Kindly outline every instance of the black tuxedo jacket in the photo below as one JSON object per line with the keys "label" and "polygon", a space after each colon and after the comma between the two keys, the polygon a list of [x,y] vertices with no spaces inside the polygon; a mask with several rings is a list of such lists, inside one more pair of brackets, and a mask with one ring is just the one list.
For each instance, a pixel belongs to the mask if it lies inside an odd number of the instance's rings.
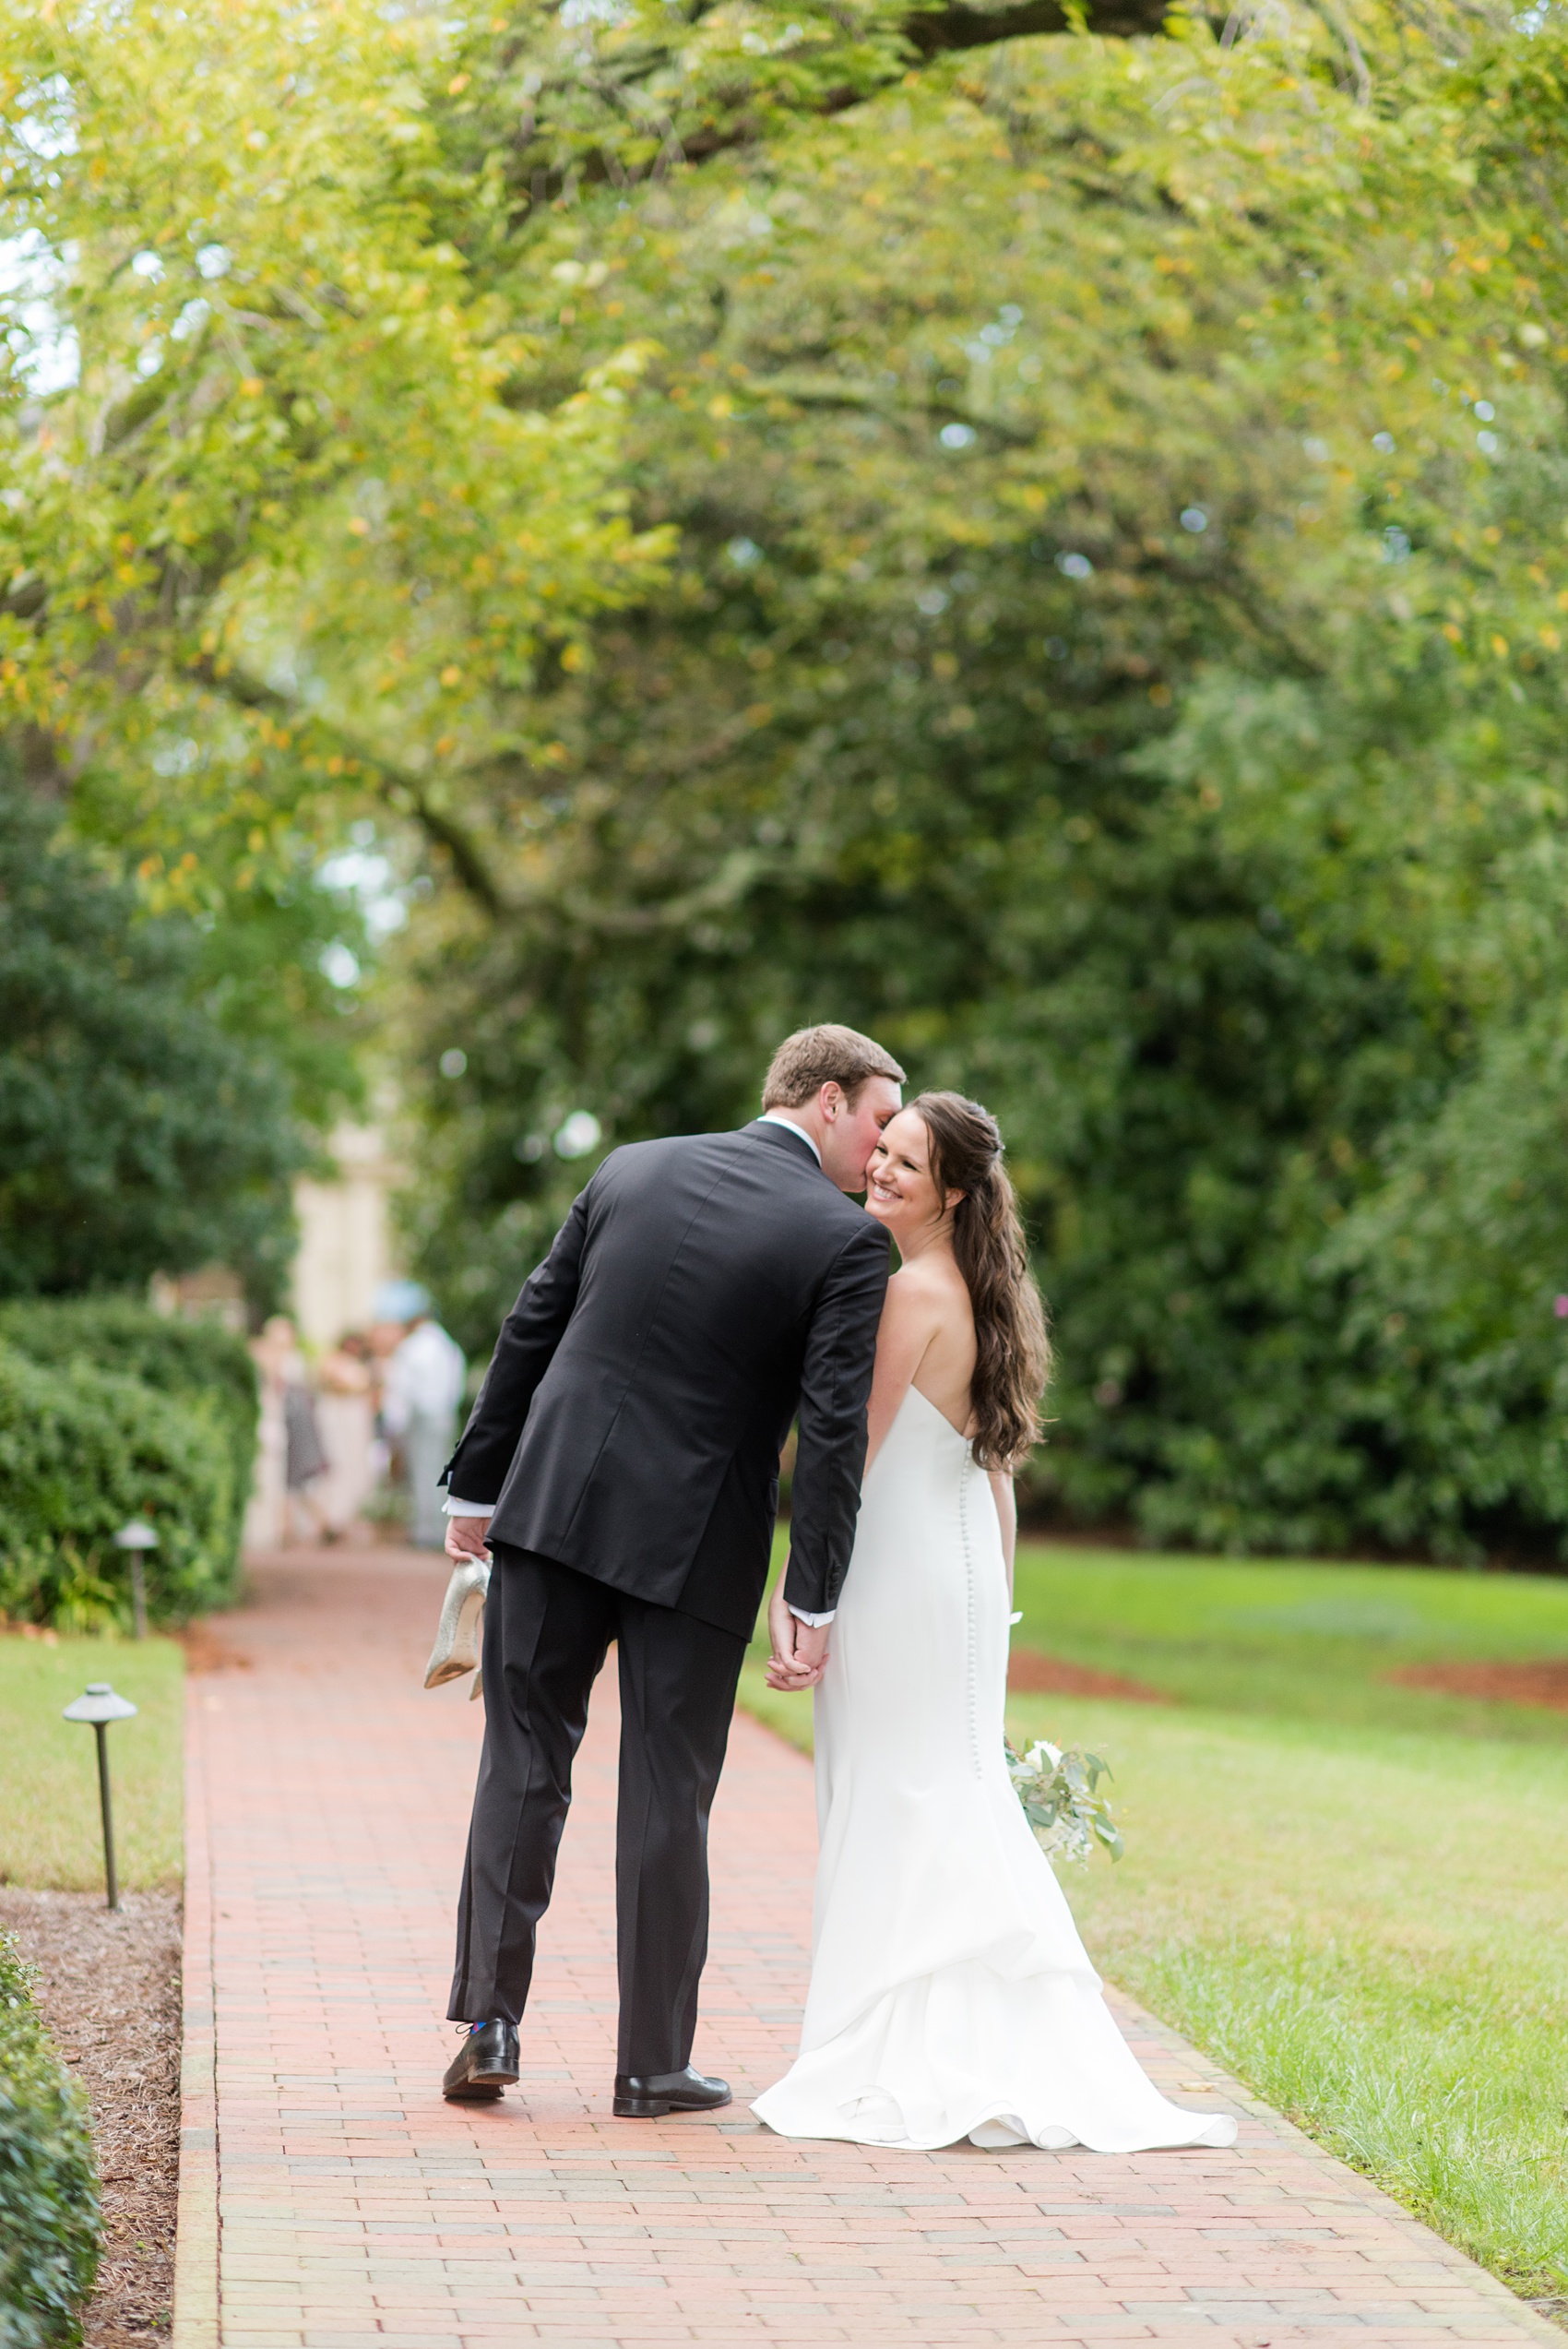
{"label": "black tuxedo jacket", "polygon": [[503,1327],[488,1373],[444,1479],[462,1500],[495,1503],[492,1538],[544,1555],[614,1587],[750,1638],[765,1583],[778,1496],[778,1457],[792,1419],[799,1418],[787,1597],[810,1613],[835,1607],[851,1551],[867,1442],[866,1408],[890,1252],[886,1234],[825,1175],[803,1136],[760,1120],[738,1132],[636,1143],[612,1151],[575,1203],[546,1260],[531,1274]]}

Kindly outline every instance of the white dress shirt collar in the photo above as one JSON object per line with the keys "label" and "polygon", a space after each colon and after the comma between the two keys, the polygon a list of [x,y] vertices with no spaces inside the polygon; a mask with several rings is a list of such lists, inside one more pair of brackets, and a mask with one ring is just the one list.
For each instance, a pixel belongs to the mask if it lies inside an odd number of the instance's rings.
{"label": "white dress shirt collar", "polygon": [[822,1163],[821,1151],[810,1134],[785,1113],[775,1111],[764,1111],[756,1122],[772,1123],[785,1127],[801,1138],[810,1148],[820,1167]]}

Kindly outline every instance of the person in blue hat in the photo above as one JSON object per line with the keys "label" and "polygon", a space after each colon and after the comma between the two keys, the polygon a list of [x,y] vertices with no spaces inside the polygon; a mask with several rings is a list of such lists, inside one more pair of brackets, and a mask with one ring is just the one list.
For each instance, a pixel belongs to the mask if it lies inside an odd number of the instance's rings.
{"label": "person in blue hat", "polygon": [[445,1499],[437,1483],[456,1437],[457,1411],[464,1390],[466,1365],[462,1351],[434,1318],[430,1294],[415,1281],[398,1280],[384,1283],[375,1299],[376,1321],[402,1325],[404,1333],[389,1356],[385,1374],[383,1425],[400,1448],[410,1506],[410,1537],[415,1546],[434,1551],[442,1548],[445,1532]]}

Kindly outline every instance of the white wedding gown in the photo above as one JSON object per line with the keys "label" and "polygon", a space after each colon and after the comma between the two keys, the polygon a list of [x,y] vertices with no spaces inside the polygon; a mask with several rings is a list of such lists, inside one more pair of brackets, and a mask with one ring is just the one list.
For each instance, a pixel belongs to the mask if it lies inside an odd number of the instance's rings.
{"label": "white wedding gown", "polygon": [[980,2145],[1082,2146],[1109,2152],[1234,2142],[1233,2119],[1179,2109],[1151,2085],[1112,2021],[1060,1887],[1028,1826],[1005,1770],[1003,1744],[1009,1612],[1000,1529],[988,1479],[948,1419],[912,1387],[866,1479],[853,1557],[834,1624],[829,1664],[815,1696],[816,1773],[820,1838],[812,1974],[798,2061],[752,2108],[781,2135],[932,2150],[968,2137]]}

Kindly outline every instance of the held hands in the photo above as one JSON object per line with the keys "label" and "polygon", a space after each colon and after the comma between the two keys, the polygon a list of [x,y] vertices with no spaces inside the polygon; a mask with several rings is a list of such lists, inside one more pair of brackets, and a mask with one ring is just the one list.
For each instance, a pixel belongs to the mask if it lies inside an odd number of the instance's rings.
{"label": "held hands", "polygon": [[[772,1651],[766,1672],[767,1686],[781,1692],[800,1692],[820,1682],[829,1653],[829,1626],[805,1626],[791,1613],[783,1597],[782,1577],[769,1604],[768,1625]],[[486,1556],[490,1517],[461,1516],[447,1519],[445,1552],[455,1563]]]}
{"label": "held hands", "polygon": [[444,1547],[445,1555],[456,1562],[486,1556],[490,1516],[455,1516],[448,1518]]}
{"label": "held hands", "polygon": [[798,1692],[814,1686],[821,1679],[828,1656],[830,1626],[811,1627],[798,1620],[786,1604],[783,1592],[784,1577],[780,1577],[768,1605],[768,1628],[772,1650],[766,1672],[767,1687],[781,1692]]}

